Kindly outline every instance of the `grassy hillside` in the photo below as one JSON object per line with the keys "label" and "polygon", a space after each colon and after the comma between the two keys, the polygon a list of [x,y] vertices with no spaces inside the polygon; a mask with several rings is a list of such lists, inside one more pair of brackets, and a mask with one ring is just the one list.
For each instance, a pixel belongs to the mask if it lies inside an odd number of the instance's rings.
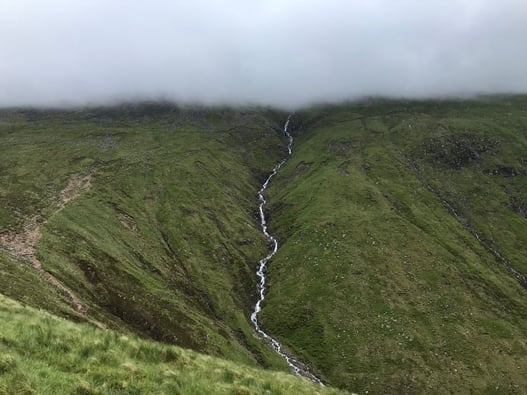
{"label": "grassy hillside", "polygon": [[527,288],[511,271],[527,273],[527,188],[527,97],[465,102],[394,102],[374,101],[361,104],[315,108],[294,117],[295,153],[270,188],[271,227],[283,244],[269,267],[270,285],[261,323],[299,355],[309,361],[322,378],[335,385],[361,392],[386,393],[525,393],[527,389]]}
{"label": "grassy hillside", "polygon": [[[274,373],[253,373],[245,365],[288,371],[286,364],[256,334],[247,320],[256,296],[256,265],[269,249],[258,225],[256,192],[286,148],[280,128],[285,114],[256,109],[188,108],[159,104],[140,104],[108,108],[65,111],[1,110],[0,117],[0,284],[2,320],[0,326],[4,393],[11,388],[54,390],[49,385],[60,382],[76,392],[150,392],[207,391],[217,381],[217,390],[233,393],[305,393],[316,387],[273,387]],[[267,190],[270,232],[276,235],[282,246],[268,266],[268,293],[260,319],[263,326],[329,384],[360,393],[527,393],[527,176],[527,97],[505,97],[473,101],[400,102],[375,100],[357,104],[315,107],[295,114],[291,125],[295,139],[293,154]],[[239,367],[167,346],[173,344],[231,360]],[[92,327],[69,323],[22,307],[10,299]],[[136,336],[162,341],[165,345],[140,341]],[[174,353],[181,366],[170,366]]]}
{"label": "grassy hillside", "polygon": [[75,324],[29,307],[24,307],[0,294],[0,394],[55,394],[59,393],[80,394],[236,394],[336,394],[337,390],[332,390],[315,385],[304,379],[280,372],[259,370],[175,347],[144,340],[132,335],[127,336],[113,331],[104,331],[84,325]]}
{"label": "grassy hillside", "polygon": [[[286,368],[285,363],[254,335],[247,318],[256,293],[254,266],[267,247],[255,217],[256,203],[255,195],[261,181],[285,151],[279,125],[264,111],[217,109],[179,108],[172,105],[144,104],[77,111],[3,111],[0,115],[0,262],[0,288],[5,294],[29,304],[74,318],[176,344],[241,362]],[[69,289],[88,311],[86,315],[77,312],[68,304],[68,295],[48,285],[25,264],[39,265]]]}

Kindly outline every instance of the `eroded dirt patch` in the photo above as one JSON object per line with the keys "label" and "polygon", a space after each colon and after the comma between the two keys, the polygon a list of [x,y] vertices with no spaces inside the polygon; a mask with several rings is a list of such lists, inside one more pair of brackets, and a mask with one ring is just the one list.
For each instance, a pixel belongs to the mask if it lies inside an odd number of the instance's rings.
{"label": "eroded dirt patch", "polygon": [[[41,237],[41,227],[47,223],[48,219],[42,218],[38,214],[27,219],[21,232],[6,232],[0,233],[0,247],[2,248],[18,259],[26,262],[41,274],[50,283],[58,289],[68,298],[75,309],[82,314],[86,314],[87,310],[78,297],[55,277],[50,273],[44,270],[41,263],[36,254],[36,245]],[[83,193],[90,189],[93,172],[87,175],[78,175],[70,178],[65,188],[60,192],[57,204],[57,208],[51,216],[56,214],[66,207],[67,204],[77,198]]]}
{"label": "eroded dirt patch", "polygon": [[62,210],[69,202],[75,199],[85,192],[90,189],[91,185],[92,175],[91,173],[83,177],[81,176],[72,177],[68,182],[67,186],[62,190],[60,194],[59,207],[58,211]]}

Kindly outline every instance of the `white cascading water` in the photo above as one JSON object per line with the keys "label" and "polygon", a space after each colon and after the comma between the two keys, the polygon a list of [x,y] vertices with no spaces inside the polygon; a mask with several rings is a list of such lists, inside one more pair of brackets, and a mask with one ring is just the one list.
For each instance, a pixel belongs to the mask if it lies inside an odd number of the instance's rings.
{"label": "white cascading water", "polygon": [[261,310],[261,305],[265,298],[265,289],[266,281],[265,270],[268,263],[278,250],[278,241],[268,232],[267,227],[266,218],[264,212],[264,207],[267,202],[263,194],[267,188],[271,180],[278,172],[292,152],[293,136],[288,132],[288,128],[291,116],[289,116],[283,128],[283,132],[287,136],[288,140],[287,150],[289,155],[276,164],[273,170],[264,183],[258,193],[260,221],[262,231],[265,236],[272,245],[271,252],[264,258],[259,261],[259,267],[257,271],[257,275],[260,280],[258,287],[259,294],[259,298],[250,317],[253,324],[256,330],[265,340],[269,341],[275,351],[284,358],[295,374],[303,376],[318,384],[323,385],[322,381],[305,368],[295,359],[285,353],[282,346],[278,341],[263,330],[258,323],[258,314]]}

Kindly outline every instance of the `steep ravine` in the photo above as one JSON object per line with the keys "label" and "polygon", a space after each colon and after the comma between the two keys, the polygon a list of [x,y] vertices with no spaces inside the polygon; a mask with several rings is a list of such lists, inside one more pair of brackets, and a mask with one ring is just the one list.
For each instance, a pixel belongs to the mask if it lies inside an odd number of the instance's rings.
{"label": "steep ravine", "polygon": [[261,259],[256,273],[260,281],[258,285],[258,299],[250,318],[256,330],[260,336],[270,343],[274,350],[282,357],[283,357],[294,373],[298,375],[303,376],[318,384],[323,385],[322,381],[311,372],[309,367],[299,361],[284,351],[280,342],[262,329],[258,322],[258,315],[262,308],[261,305],[265,299],[266,279],[265,271],[267,264],[277,252],[278,248],[278,240],[268,232],[266,219],[264,208],[267,202],[265,198],[264,193],[269,185],[274,176],[276,176],[280,169],[292,153],[293,136],[288,132],[288,128],[291,116],[289,116],[284,124],[283,131],[288,139],[288,143],[287,147],[288,153],[287,157],[278,162],[275,166],[272,173],[266,179],[258,193],[260,224],[263,233],[271,245],[271,250],[267,256]]}

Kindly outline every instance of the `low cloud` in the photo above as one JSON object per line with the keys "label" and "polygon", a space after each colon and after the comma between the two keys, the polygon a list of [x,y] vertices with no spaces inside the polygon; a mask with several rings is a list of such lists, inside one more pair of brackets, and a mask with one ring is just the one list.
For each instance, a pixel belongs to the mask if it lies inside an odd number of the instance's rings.
{"label": "low cloud", "polygon": [[5,0],[0,3],[0,106],[72,106],[102,104],[134,100],[165,100],[211,104],[259,104],[293,108],[323,101],[337,101],[375,95],[419,98],[498,93],[527,93],[527,2],[523,0],[265,0],[256,1],[236,0],[151,1],[125,0]]}

